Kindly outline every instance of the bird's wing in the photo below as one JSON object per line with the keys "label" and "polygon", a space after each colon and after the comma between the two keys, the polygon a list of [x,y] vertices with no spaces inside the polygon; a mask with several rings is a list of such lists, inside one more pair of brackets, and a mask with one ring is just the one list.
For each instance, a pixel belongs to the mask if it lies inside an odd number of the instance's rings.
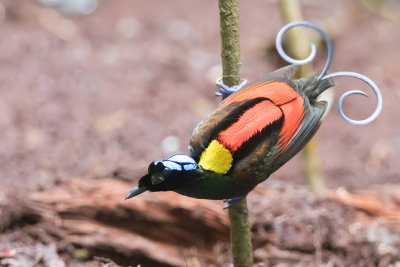
{"label": "bird's wing", "polygon": [[326,108],[326,102],[321,101],[314,104],[310,105],[307,97],[303,98],[299,96],[296,100],[280,106],[284,117],[283,125],[278,129],[271,129],[270,134],[259,143],[256,147],[252,148],[252,153],[249,153],[234,164],[231,173],[233,179],[239,183],[248,184],[263,182],[272,173],[278,169],[300,151],[314,135],[320,126],[320,120]]}
{"label": "bird's wing", "polygon": [[[280,150],[278,152],[274,161],[274,166],[271,172],[273,172],[283,165],[303,148],[314,135],[320,126],[320,121],[326,109],[327,105],[326,101],[316,101],[319,94],[328,88],[334,86],[334,81],[331,79],[327,79],[319,80],[317,75],[309,77],[292,81],[292,85],[302,98],[304,101],[303,105],[304,114],[300,125],[299,125],[298,129],[293,135],[289,142],[280,146]],[[293,130],[289,131],[293,133]]]}
{"label": "bird's wing", "polygon": [[[222,173],[229,170],[232,162],[237,162],[246,157],[261,143],[268,139],[271,144],[279,141],[280,147],[285,147],[297,131],[301,123],[304,114],[303,103],[303,99],[297,92],[289,80],[285,81],[288,77],[294,73],[294,67],[289,67],[269,75],[265,80],[261,80],[233,94],[226,99],[205,119],[197,126],[193,133],[190,144],[192,155],[199,163],[212,162],[218,159],[213,166],[229,161],[229,163],[219,169],[218,172]],[[270,80],[270,77],[277,77],[276,80]]]}
{"label": "bird's wing", "polygon": [[279,100],[277,104],[287,101],[296,97],[296,93],[292,89],[288,90],[288,85],[284,82],[290,82],[290,78],[293,76],[297,69],[298,66],[290,65],[270,73],[265,76],[261,79],[248,85],[244,88],[226,98],[213,112],[197,125],[193,132],[189,147],[194,159],[198,160],[201,154],[206,148],[216,133],[221,120],[223,120],[225,117],[232,118],[234,114],[238,114],[247,100],[262,97]]}
{"label": "bird's wing", "polygon": [[[273,103],[270,99],[263,97],[259,97],[235,103],[235,107],[223,117],[218,118],[215,125],[207,131],[208,140],[200,138],[204,143],[202,144],[205,148],[199,156],[199,165],[208,170],[223,174],[228,173],[233,165],[253,152],[256,147],[266,139],[277,135],[282,127],[284,118],[283,112],[281,108]],[[197,135],[192,140],[191,144],[192,148],[199,147],[195,142]],[[212,116],[217,118],[217,115]]]}
{"label": "bird's wing", "polygon": [[307,110],[301,125],[299,129],[292,139],[287,145],[285,149],[278,153],[273,165],[275,166],[271,169],[271,173],[275,171],[283,165],[301,150],[307,144],[317,131],[320,125],[320,120],[326,110],[327,104],[325,101],[319,101],[308,109]]}

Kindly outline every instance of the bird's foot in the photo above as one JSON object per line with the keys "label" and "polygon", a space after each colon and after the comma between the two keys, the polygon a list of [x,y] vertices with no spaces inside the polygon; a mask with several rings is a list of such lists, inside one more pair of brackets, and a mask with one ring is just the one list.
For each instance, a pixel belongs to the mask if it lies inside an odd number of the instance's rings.
{"label": "bird's foot", "polygon": [[216,92],[216,96],[223,96],[223,98],[224,98],[235,92],[239,90],[247,84],[247,80],[246,79],[242,79],[240,84],[230,87],[224,84],[222,80],[222,78],[221,78],[216,81],[216,85],[219,87],[219,91],[221,92]]}
{"label": "bird's foot", "polygon": [[223,200],[224,203],[228,203],[222,208],[225,209],[226,209],[234,205],[238,202],[243,199],[248,195],[246,194],[244,195],[228,199]]}

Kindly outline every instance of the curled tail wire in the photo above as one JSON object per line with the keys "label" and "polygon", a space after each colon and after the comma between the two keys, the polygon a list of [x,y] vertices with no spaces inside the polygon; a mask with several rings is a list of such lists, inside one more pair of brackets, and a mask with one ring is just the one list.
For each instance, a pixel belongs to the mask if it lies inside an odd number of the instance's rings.
{"label": "curled tail wire", "polygon": [[[351,95],[357,94],[361,95],[368,96],[365,92],[357,90],[352,90],[345,93],[339,98],[337,106],[340,115],[348,123],[356,125],[364,125],[370,123],[378,117],[382,109],[383,104],[381,92],[374,82],[365,76],[354,72],[339,72],[328,74],[326,74],[332,60],[333,48],[329,36],[319,27],[307,21],[296,21],[288,24],[281,29],[278,34],[276,40],[276,47],[279,54],[283,59],[292,64],[297,65],[301,65],[309,63],[314,60],[316,53],[316,47],[314,43],[311,43],[311,53],[306,59],[300,60],[293,59],[286,54],[282,46],[282,40],[285,33],[290,29],[297,26],[303,26],[311,28],[315,30],[321,34],[326,43],[328,52],[327,60],[323,70],[315,81],[327,83],[325,81],[331,82],[331,78],[342,76],[347,77],[353,77],[361,80],[368,84],[373,90],[376,96],[377,102],[377,107],[371,116],[363,120],[354,120],[345,115],[342,108],[342,104],[345,98]],[[315,100],[318,95],[324,91],[326,86],[320,86],[312,90],[313,86],[309,86],[304,92],[312,101]]]}

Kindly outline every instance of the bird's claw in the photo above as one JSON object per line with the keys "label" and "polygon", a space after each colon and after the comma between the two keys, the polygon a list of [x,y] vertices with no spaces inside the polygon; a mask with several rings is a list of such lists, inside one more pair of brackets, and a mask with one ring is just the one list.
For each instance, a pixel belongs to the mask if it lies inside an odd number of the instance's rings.
{"label": "bird's claw", "polygon": [[216,82],[216,84],[219,88],[220,91],[215,94],[217,96],[221,96],[226,97],[233,93],[234,93],[239,90],[247,84],[247,80],[246,79],[242,79],[240,83],[240,84],[230,87],[224,84],[222,78],[219,78]]}
{"label": "bird's claw", "polygon": [[223,209],[227,209],[232,206],[236,204],[238,202],[243,199],[247,196],[247,195],[248,194],[244,195],[228,199],[223,200],[224,203],[226,203],[228,204],[224,206]]}

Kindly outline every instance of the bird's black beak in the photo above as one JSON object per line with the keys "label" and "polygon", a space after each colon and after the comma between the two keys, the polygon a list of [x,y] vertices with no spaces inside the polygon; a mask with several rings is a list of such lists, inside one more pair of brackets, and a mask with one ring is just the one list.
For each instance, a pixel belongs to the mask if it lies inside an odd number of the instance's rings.
{"label": "bird's black beak", "polygon": [[125,197],[125,200],[129,199],[138,195],[148,190],[146,189],[148,188],[142,187],[137,186],[135,187],[129,192],[128,193]]}

